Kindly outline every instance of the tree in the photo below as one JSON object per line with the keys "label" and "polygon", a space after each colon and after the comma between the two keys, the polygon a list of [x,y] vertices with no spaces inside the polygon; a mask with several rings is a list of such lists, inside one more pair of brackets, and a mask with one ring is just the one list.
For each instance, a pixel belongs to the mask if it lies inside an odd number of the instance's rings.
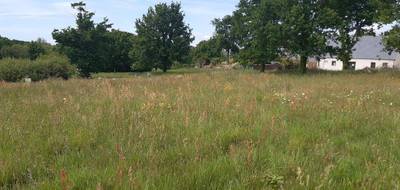
{"label": "tree", "polygon": [[227,64],[231,63],[230,62],[230,55],[239,51],[234,34],[233,27],[233,17],[229,15],[228,15],[221,19],[216,19],[212,22],[215,27],[216,33],[215,39],[217,40],[219,46],[226,51],[227,55]]}
{"label": "tree", "polygon": [[393,29],[386,33],[385,32],[385,36],[384,41],[386,46],[389,51],[395,51],[400,52],[400,25],[396,25]]}
{"label": "tree", "polygon": [[367,34],[375,34],[372,27],[376,22],[378,16],[377,5],[376,0],[353,0],[349,1],[337,0],[327,0],[327,7],[334,11],[336,19],[334,19],[336,23],[334,28],[337,33],[335,40],[339,45],[338,50],[338,57],[344,64],[345,69],[349,68],[349,62],[351,59],[354,45],[358,42],[361,37]]}
{"label": "tree", "polygon": [[112,25],[108,23],[108,19],[104,18],[102,22],[96,24],[93,20],[94,13],[90,12],[86,10],[86,4],[82,2],[78,3],[72,3],[72,8],[78,11],[76,22],[77,27],[75,28],[68,27],[67,29],[57,30],[52,31],[53,37],[59,45],[61,50],[70,58],[72,64],[76,65],[80,71],[81,75],[84,77],[90,77],[90,73],[105,70],[107,66],[109,48],[107,48],[111,38],[108,38],[108,32]]}
{"label": "tree", "polygon": [[187,56],[189,56],[191,47],[190,45],[194,38],[192,38],[191,29],[184,22],[184,15],[181,9],[181,3],[175,3],[167,4],[165,3],[160,3],[149,9],[146,15],[136,21],[137,43],[132,53],[135,58],[136,63],[132,66],[134,70],[147,71],[154,69],[152,68],[160,69],[164,72],[171,68],[172,64],[176,62],[184,62]]}
{"label": "tree", "polygon": [[118,30],[112,30],[112,31],[108,33],[109,39],[110,38],[109,42],[108,53],[109,54],[106,69],[107,72],[129,72],[131,69],[130,70],[131,64],[135,61],[131,58],[130,53],[134,46],[135,39],[135,35],[127,32],[123,32]]}
{"label": "tree", "polygon": [[39,38],[37,41],[32,41],[29,45],[29,57],[31,60],[35,60],[36,59],[42,55],[45,54],[46,51],[45,46],[47,44],[44,40]]}
{"label": "tree", "polygon": [[210,38],[212,39],[201,41],[192,51],[192,57],[194,61],[196,61],[204,63],[210,63],[212,59],[215,59],[220,57],[222,50],[223,49],[219,46],[216,38]]}
{"label": "tree", "polygon": [[265,72],[265,64],[269,64],[276,59],[279,55],[281,51],[282,45],[282,18],[280,14],[283,9],[281,0],[262,0],[259,7],[255,11],[254,15],[254,19],[252,23],[252,28],[254,32],[254,40],[252,44],[255,59],[257,63],[261,64],[261,72]]}
{"label": "tree", "polygon": [[29,42],[22,41],[16,40],[12,40],[5,37],[0,36],[0,59],[3,58],[7,57],[16,58],[29,58],[28,48]]}
{"label": "tree", "polygon": [[300,56],[300,71],[304,74],[307,70],[307,61],[310,56],[316,56],[325,53],[327,50],[326,46],[328,38],[332,32],[329,27],[333,26],[332,19],[334,12],[323,7],[323,1],[319,0],[287,0],[285,6],[285,10],[283,16],[283,26],[285,35],[283,44],[284,44],[286,50],[292,54]]}
{"label": "tree", "polygon": [[396,24],[394,25],[392,29],[384,34],[384,41],[386,48],[390,51],[395,51],[400,52],[400,0],[391,0],[395,2],[393,2],[390,4],[381,4],[381,9],[380,7],[381,13],[381,20],[382,20],[387,23],[391,23],[391,22],[395,21]]}
{"label": "tree", "polygon": [[282,19],[283,1],[277,0],[241,0],[238,6],[238,10],[235,11],[233,15],[233,25],[232,30],[234,35],[237,36],[240,47],[239,59],[245,62],[255,64],[261,64],[261,72],[265,72],[265,64],[269,64],[279,56],[282,48]]}

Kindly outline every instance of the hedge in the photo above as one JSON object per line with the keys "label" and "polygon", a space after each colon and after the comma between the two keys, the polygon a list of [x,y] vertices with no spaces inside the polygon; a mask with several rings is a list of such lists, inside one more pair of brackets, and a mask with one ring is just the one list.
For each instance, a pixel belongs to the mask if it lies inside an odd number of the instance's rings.
{"label": "hedge", "polygon": [[66,80],[75,74],[76,74],[77,68],[70,64],[69,60],[64,56],[56,54],[46,55],[38,58],[37,60],[33,61],[26,59],[6,59],[0,60],[0,81],[15,82],[21,81],[25,78],[31,78],[32,81],[38,81],[50,78],[61,78]]}

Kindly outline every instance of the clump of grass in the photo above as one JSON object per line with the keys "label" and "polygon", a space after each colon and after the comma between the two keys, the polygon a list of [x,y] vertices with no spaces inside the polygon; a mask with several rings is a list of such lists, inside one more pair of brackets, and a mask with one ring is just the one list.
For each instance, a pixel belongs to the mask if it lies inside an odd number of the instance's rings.
{"label": "clump of grass", "polygon": [[138,76],[124,79],[80,80],[61,81],[53,80],[32,84],[0,83],[0,189],[232,189],[397,189],[400,184],[400,150],[398,146],[400,118],[400,79],[391,73],[357,74],[324,74],[301,76],[286,74],[261,74],[248,71],[218,71],[178,75]]}

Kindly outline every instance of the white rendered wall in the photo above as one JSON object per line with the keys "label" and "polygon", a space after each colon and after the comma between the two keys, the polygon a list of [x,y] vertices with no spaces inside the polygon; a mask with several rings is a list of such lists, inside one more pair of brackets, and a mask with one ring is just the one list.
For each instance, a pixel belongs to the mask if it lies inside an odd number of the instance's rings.
{"label": "white rendered wall", "polygon": [[[343,70],[343,62],[333,58],[328,58],[326,59],[321,59],[319,63],[318,64],[318,68],[322,70],[335,71],[339,71]],[[334,65],[332,65],[333,60],[334,61],[336,61],[336,64]]]}
{"label": "white rendered wall", "polygon": [[366,68],[371,68],[371,63],[374,62],[376,63],[376,69],[380,69],[383,68],[383,63],[387,63],[388,65],[387,69],[388,68],[393,68],[394,66],[394,61],[392,60],[378,60],[360,59],[353,59],[355,60],[351,60],[351,62],[356,62],[356,66],[355,70],[362,70]]}
{"label": "white rendered wall", "polygon": [[[371,68],[371,63],[374,62],[376,63],[376,69],[378,69],[383,68],[383,64],[387,62],[388,68],[394,68],[395,62],[394,60],[380,60],[360,59],[353,59],[349,61],[351,62],[355,62],[356,64],[355,70],[362,70],[366,68]],[[339,71],[343,70],[343,62],[339,60],[332,58],[328,58],[326,59],[321,59],[318,65],[318,68],[322,70],[335,71]],[[336,61],[336,65],[332,65],[333,60],[334,61]]]}
{"label": "white rendered wall", "polygon": [[394,64],[395,69],[396,68],[400,68],[400,56],[399,54]]}

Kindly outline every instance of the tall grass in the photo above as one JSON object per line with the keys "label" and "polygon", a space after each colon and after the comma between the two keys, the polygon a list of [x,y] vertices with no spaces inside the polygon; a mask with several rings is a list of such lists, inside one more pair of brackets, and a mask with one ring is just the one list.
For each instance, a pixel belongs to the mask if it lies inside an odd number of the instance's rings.
{"label": "tall grass", "polygon": [[307,189],[398,189],[400,185],[400,151],[399,147],[400,131],[400,76],[390,73],[362,74],[322,74],[303,76],[287,74],[261,74],[249,72],[220,71],[196,73],[187,75],[133,76],[125,79],[79,80],[61,81],[53,80],[31,84],[0,83],[0,188],[5,189]]}

